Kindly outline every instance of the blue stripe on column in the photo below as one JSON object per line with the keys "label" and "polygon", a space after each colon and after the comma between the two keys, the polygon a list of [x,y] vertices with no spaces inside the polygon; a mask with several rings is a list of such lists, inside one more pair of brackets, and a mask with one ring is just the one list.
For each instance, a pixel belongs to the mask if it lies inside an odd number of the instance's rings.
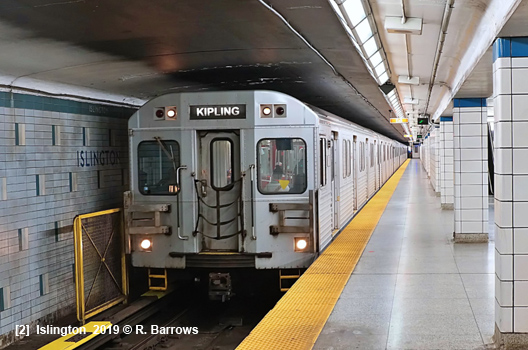
{"label": "blue stripe on column", "polygon": [[456,98],[452,101],[454,101],[454,107],[457,108],[479,107],[486,107],[487,103],[485,98]]}
{"label": "blue stripe on column", "polygon": [[511,38],[511,57],[528,57],[528,37],[517,37],[515,38]]}
{"label": "blue stripe on column", "polygon": [[497,58],[508,57],[528,57],[528,37],[515,37],[511,38],[499,38],[494,42],[493,47],[493,62],[495,62]]}
{"label": "blue stripe on column", "polygon": [[493,47],[493,62],[495,62],[497,58],[506,57],[511,57],[511,39],[509,38],[499,38],[494,42]]}
{"label": "blue stripe on column", "polygon": [[453,117],[441,116],[440,119],[441,122],[451,122],[453,121]]}

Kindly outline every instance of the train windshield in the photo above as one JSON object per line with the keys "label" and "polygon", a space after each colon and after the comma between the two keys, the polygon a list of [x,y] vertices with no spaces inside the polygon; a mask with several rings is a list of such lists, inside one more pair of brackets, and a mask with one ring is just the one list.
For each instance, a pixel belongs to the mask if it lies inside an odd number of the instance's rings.
{"label": "train windshield", "polygon": [[176,141],[168,140],[159,140],[153,141],[143,141],[138,146],[138,191],[144,195],[175,195],[178,191],[176,180],[176,170],[180,164],[180,156],[179,145]]}
{"label": "train windshield", "polygon": [[295,138],[279,138],[275,139],[264,139],[259,141],[257,146],[258,162],[258,189],[263,194],[299,194],[304,193],[307,187],[306,164],[306,144],[303,139]]}

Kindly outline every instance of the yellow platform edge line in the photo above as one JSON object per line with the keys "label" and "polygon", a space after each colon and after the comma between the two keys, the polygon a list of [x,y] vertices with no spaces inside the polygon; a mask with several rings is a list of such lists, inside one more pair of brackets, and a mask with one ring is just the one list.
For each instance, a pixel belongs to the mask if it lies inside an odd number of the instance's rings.
{"label": "yellow platform edge line", "polygon": [[[71,350],[76,348],[103,333],[105,329],[112,326],[112,323],[107,321],[93,321],[83,326],[85,329],[87,336],[83,338],[76,342],[69,340],[77,334],[73,333],[70,333],[38,349],[41,350]],[[83,333],[79,333],[79,335],[83,336]]]}
{"label": "yellow platform edge line", "polygon": [[276,349],[301,350],[311,350],[315,343],[352,273],[383,213],[410,161],[406,160],[384,185],[343,230],[335,240],[306,271],[276,305],[260,322],[236,349],[241,350]]}

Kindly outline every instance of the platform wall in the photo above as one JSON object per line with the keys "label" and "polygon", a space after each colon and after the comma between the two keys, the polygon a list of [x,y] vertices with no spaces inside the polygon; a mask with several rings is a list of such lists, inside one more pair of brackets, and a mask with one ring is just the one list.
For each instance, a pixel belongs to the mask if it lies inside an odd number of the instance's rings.
{"label": "platform wall", "polygon": [[75,312],[75,302],[73,269],[74,259],[72,224],[74,217],[79,214],[121,206],[123,193],[128,180],[127,119],[134,111],[130,109],[55,98],[0,92],[0,334],[0,347],[11,341],[15,325],[29,324],[33,326],[38,322],[55,322],[59,317]]}

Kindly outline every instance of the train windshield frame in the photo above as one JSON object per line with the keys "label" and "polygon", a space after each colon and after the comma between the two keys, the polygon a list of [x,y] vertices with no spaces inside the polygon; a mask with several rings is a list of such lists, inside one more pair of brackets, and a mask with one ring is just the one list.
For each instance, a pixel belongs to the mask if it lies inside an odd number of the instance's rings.
{"label": "train windshield frame", "polygon": [[268,195],[301,194],[307,190],[307,161],[306,142],[301,138],[270,138],[260,139],[257,143],[257,172],[258,176],[257,183],[258,190],[261,194]]}
{"label": "train windshield frame", "polygon": [[138,144],[137,149],[137,155],[138,187],[138,191],[143,195],[176,195],[180,192],[176,181],[176,173],[177,169],[180,165],[180,150],[179,143],[174,140],[158,140],[154,141],[143,141]]}

